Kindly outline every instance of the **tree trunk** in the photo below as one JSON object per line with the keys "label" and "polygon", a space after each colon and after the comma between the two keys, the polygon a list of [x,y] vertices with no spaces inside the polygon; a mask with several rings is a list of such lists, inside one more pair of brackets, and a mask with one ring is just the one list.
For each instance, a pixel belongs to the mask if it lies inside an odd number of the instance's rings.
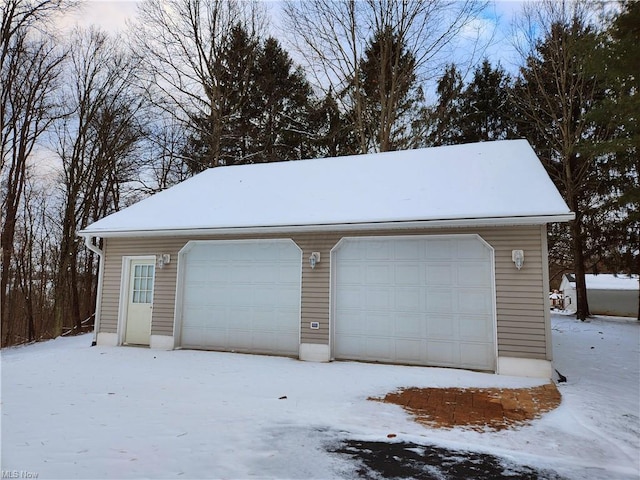
{"label": "tree trunk", "polygon": [[584,241],[582,228],[581,216],[575,205],[573,209],[576,214],[576,218],[571,223],[572,242],[574,258],[574,272],[576,280],[576,293],[577,297],[576,318],[583,321],[590,315],[588,303],[585,275],[584,258]]}

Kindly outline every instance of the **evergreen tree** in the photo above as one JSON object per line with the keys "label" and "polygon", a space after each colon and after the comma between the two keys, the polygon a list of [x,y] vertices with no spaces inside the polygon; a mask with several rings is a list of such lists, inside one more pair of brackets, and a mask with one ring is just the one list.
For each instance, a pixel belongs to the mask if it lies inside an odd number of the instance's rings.
{"label": "evergreen tree", "polygon": [[586,23],[586,15],[583,4],[574,4],[571,11],[566,11],[565,6],[550,2],[543,5],[544,13],[549,15],[542,19],[542,25],[547,28],[545,36],[536,42],[528,55],[515,84],[512,96],[517,115],[519,133],[530,141],[576,217],[569,224],[569,231],[578,298],[577,315],[583,321],[589,314],[585,281],[585,271],[588,259],[587,247],[590,241],[585,224],[585,216],[592,201],[596,166],[600,156],[590,147],[608,138],[610,132],[590,116],[602,98],[605,86],[597,64],[599,53],[599,37],[594,28]]}
{"label": "evergreen tree", "polygon": [[467,86],[462,94],[462,102],[460,120],[460,139],[463,143],[499,140],[510,138],[514,138],[516,134],[512,116],[509,96],[510,84],[510,78],[500,66],[494,69],[486,58],[476,69],[471,83]]}
{"label": "evergreen tree", "polygon": [[259,115],[258,105],[260,93],[255,81],[259,75],[257,63],[261,53],[259,40],[251,36],[243,25],[237,24],[231,31],[229,39],[225,44],[225,48],[219,60],[220,68],[219,78],[221,93],[222,128],[221,149],[221,157],[223,165],[229,165],[235,163],[243,163],[253,152],[255,139],[258,135],[258,127],[253,120]]}
{"label": "evergreen tree", "polygon": [[[623,1],[620,10],[614,17],[604,37],[604,57],[601,70],[606,77],[607,88],[603,99],[591,114],[593,121],[612,132],[610,139],[591,144],[591,149],[598,154],[596,192],[599,200],[591,207],[589,229],[594,239],[593,243],[594,253],[605,267],[617,273],[640,274],[640,159],[640,74],[640,60],[637,54],[637,47],[640,42],[640,2]],[[640,297],[637,316],[640,321]]]}
{"label": "evergreen tree", "polygon": [[436,92],[438,96],[438,101],[436,105],[423,111],[422,123],[427,126],[425,146],[435,146],[456,144],[461,142],[463,133],[460,127],[462,123],[463,107],[462,97],[463,87],[462,77],[454,63],[446,67],[442,77],[438,80]]}
{"label": "evergreen tree", "polygon": [[417,83],[415,57],[407,49],[401,38],[389,27],[376,31],[370,40],[359,63],[360,92],[356,92],[362,99],[365,135],[369,148],[378,151],[387,151],[407,148],[411,139],[410,130],[411,125],[418,113],[419,107],[423,100],[422,90]]}
{"label": "evergreen tree", "polygon": [[[216,166],[210,159],[218,157],[218,165],[244,164],[299,159],[311,152],[312,137],[309,126],[309,113],[312,96],[311,88],[301,69],[295,67],[289,55],[274,38],[268,38],[262,42],[252,37],[243,25],[237,24],[231,29],[215,62],[216,74],[216,90],[219,94],[218,110],[209,116],[194,114],[191,123],[195,128],[189,137],[184,155],[191,172],[198,172],[209,166]],[[212,151],[217,148],[217,155]]]}
{"label": "evergreen tree", "polygon": [[358,142],[345,114],[341,111],[331,89],[323,99],[316,101],[310,111],[309,122],[310,131],[313,132],[313,141],[310,145],[311,150],[308,157],[335,157],[345,155],[356,154],[358,151]]}
{"label": "evergreen tree", "polygon": [[255,80],[257,95],[255,108],[257,133],[252,154],[248,159],[251,163],[300,159],[308,148],[310,133],[308,129],[308,121],[311,93],[311,88],[300,67],[295,67],[289,55],[275,38],[267,38],[260,50],[256,63]]}
{"label": "evergreen tree", "polygon": [[197,173],[208,167],[231,164],[245,157],[248,153],[250,139],[256,136],[255,130],[250,120],[255,117],[254,107],[256,92],[255,84],[256,70],[256,60],[259,53],[259,42],[255,37],[251,36],[243,25],[235,24],[222,41],[220,51],[212,61],[215,72],[207,81],[210,85],[205,85],[205,90],[216,91],[216,106],[205,113],[201,110],[191,114],[190,126],[191,130],[184,153],[185,161],[191,173]]}

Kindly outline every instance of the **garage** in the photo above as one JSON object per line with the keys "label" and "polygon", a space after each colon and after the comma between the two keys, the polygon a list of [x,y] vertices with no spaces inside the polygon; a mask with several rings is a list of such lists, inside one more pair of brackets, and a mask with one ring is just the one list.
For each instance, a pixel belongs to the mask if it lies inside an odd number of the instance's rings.
{"label": "garage", "polygon": [[495,328],[495,298],[493,249],[477,235],[436,235],[427,236],[343,238],[332,251],[333,355],[335,359],[374,361],[392,363],[466,368],[495,371],[496,365]]}
{"label": "garage", "polygon": [[191,241],[182,250],[179,261],[183,276],[182,287],[179,298],[181,313],[180,343],[182,347],[254,353],[298,356],[300,330],[301,252],[297,245],[289,239],[271,240]]}

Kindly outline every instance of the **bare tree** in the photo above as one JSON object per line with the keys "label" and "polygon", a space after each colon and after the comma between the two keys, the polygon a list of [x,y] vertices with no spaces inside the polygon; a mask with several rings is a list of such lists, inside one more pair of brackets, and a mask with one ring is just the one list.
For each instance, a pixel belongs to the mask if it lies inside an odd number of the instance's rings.
{"label": "bare tree", "polygon": [[119,209],[122,201],[122,188],[136,177],[135,150],[144,133],[137,116],[141,103],[131,89],[135,66],[131,56],[121,50],[119,41],[96,29],[86,31],[77,30],[71,35],[67,83],[62,102],[69,111],[56,125],[55,134],[57,151],[62,163],[59,259],[55,284],[55,330],[59,335],[65,319],[69,319],[74,329],[79,330],[83,319],[92,311],[93,306],[89,301],[94,282],[91,253],[88,261],[84,261],[76,232],[93,221]]}
{"label": "bare tree", "polygon": [[139,54],[139,62],[145,75],[139,80],[150,100],[196,134],[198,138],[207,139],[209,156],[204,167],[221,165],[220,142],[223,132],[224,116],[234,114],[223,112],[224,99],[220,87],[220,60],[233,27],[238,24],[242,24],[253,40],[260,35],[263,28],[263,10],[257,3],[238,0],[146,0],[140,4],[138,22],[133,27],[132,43]]}
{"label": "bare tree", "polygon": [[[284,8],[288,29],[291,33],[295,46],[306,61],[318,85],[326,91],[338,92],[344,111],[354,112],[352,120],[361,152],[388,149],[393,142],[390,137],[396,123],[403,118],[398,113],[400,106],[395,92],[411,81],[410,76],[415,75],[418,82],[434,79],[442,64],[442,54],[452,45],[454,40],[485,6],[486,2],[475,1],[423,0],[311,0],[300,2],[286,1]],[[380,126],[377,138],[368,133],[362,73],[359,68],[369,41],[374,35],[389,32],[379,52],[383,56],[378,63],[377,78],[367,78],[367,82],[377,82],[381,105],[377,122]],[[412,58],[413,68],[407,70],[406,54]],[[403,48],[391,48],[395,44]]]}
{"label": "bare tree", "polygon": [[144,151],[145,158],[144,165],[138,181],[142,186],[138,189],[145,195],[156,193],[187,179],[190,175],[187,161],[184,157],[184,153],[187,149],[186,145],[187,137],[184,126],[173,118],[169,118],[161,112],[155,116],[155,120],[151,126],[147,136]]}
{"label": "bare tree", "polygon": [[2,193],[0,242],[2,246],[2,264],[0,286],[0,306],[4,331],[8,331],[9,313],[8,300],[11,273],[14,266],[14,240],[17,220],[27,179],[27,165],[33,154],[37,141],[50,126],[53,119],[54,101],[64,55],[46,32],[46,20],[50,15],[61,10],[63,3],[59,1],[8,0],[3,3],[1,9],[2,16],[0,46],[0,174],[2,181]]}
{"label": "bare tree", "polygon": [[53,292],[51,287],[54,276],[55,257],[54,252],[58,238],[51,230],[51,222],[48,214],[50,199],[49,193],[51,186],[47,180],[43,180],[31,172],[32,168],[28,173],[19,217],[16,226],[14,263],[15,267],[12,277],[12,294],[10,300],[11,320],[5,333],[5,343],[19,343],[37,341],[44,336],[48,337],[49,321],[51,317]]}

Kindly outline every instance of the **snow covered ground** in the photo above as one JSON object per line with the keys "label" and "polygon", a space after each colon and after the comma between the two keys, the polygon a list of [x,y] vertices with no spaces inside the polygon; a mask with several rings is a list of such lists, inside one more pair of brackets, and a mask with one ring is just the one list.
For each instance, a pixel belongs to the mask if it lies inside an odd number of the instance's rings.
{"label": "snow covered ground", "polygon": [[339,362],[328,364],[307,363],[284,358],[192,351],[156,351],[147,349],[90,347],[91,335],[2,350],[1,423],[1,467],[4,473],[54,478],[353,478],[354,466],[346,457],[327,452],[331,446],[348,439],[409,442],[490,453],[524,465],[553,470],[570,479],[637,479],[640,474],[640,324],[634,321],[600,317],[583,324],[568,316],[552,316],[555,366],[569,381],[558,386],[564,398],[560,407],[531,425],[508,431],[482,433],[460,429],[445,430],[431,429],[415,423],[400,407],[366,400],[401,387],[527,387],[541,384],[540,380],[498,376],[458,370]]}

